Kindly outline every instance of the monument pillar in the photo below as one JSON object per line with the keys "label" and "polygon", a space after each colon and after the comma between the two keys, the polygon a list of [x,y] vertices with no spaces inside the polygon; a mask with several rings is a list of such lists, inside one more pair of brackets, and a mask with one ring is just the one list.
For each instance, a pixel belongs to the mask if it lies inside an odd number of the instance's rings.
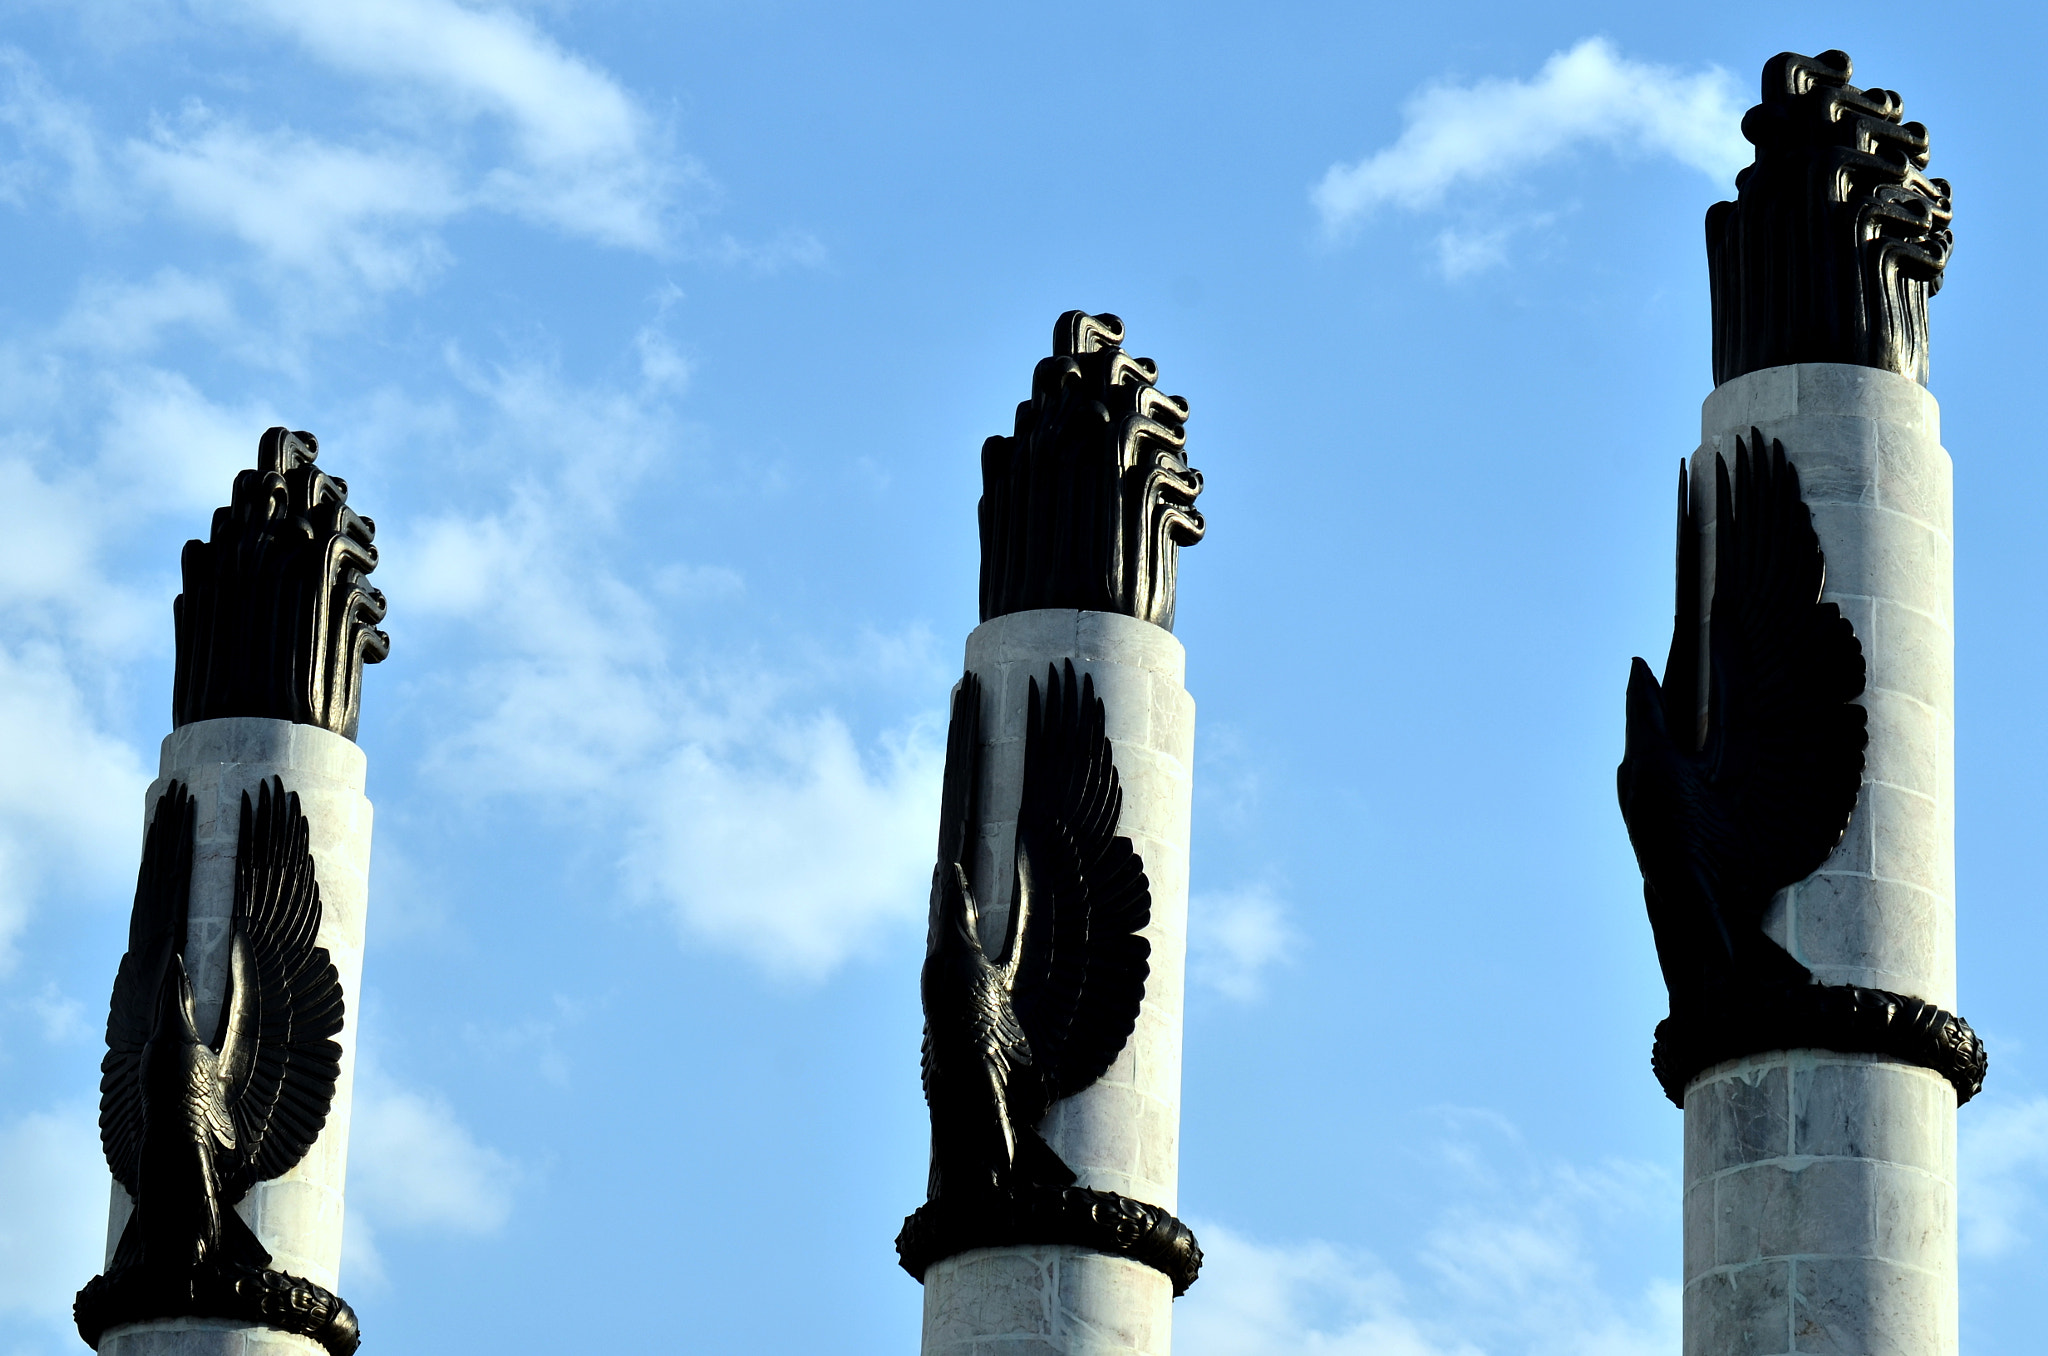
{"label": "monument pillar", "polygon": [[1949,184],[1927,177],[1928,137],[1890,90],[1854,88],[1846,53],[1780,54],[1764,66],[1762,101],[1742,123],[1757,158],[1707,216],[1716,388],[1702,409],[1702,441],[1681,481],[1677,622],[1661,687],[1638,660],[1620,788],[1671,1001],[1652,1059],[1667,1095],[1684,1110],[1683,1320],[1685,1356],[1955,1356],[1958,1347],[1955,1111],[1982,1086],[1986,1056],[1956,1008],[1952,472],[1928,378],[1927,311],[1951,249]]}
{"label": "monument pillar", "polygon": [[178,647],[172,733],[163,741],[159,775],[146,794],[144,855],[129,943],[115,982],[102,1084],[101,1135],[113,1176],[105,1272],[80,1292],[75,1308],[81,1336],[105,1356],[348,1356],[360,1341],[355,1316],[337,1291],[372,824],[364,753],[355,742],[362,665],[386,656],[383,596],[365,582],[376,561],[372,523],[346,507],[346,485],[316,469],[313,436],[276,428],[263,435],[256,468],[241,473],[207,540],[187,543],[176,615]]}
{"label": "monument pillar", "polygon": [[[1837,605],[1863,643],[1868,742],[1862,785],[1843,840],[1816,872],[1775,896],[1763,930],[1810,970],[1815,983],[1905,995],[1949,1012],[1956,1008],[1953,591],[1950,460],[1940,441],[1937,402],[1919,383],[1887,370],[1814,362],[1763,369],[1724,382],[1706,402],[1693,480],[1711,502],[1715,455],[1734,461],[1737,439],[1777,440],[1798,473],[1827,568],[1823,599]],[[1807,1351],[1953,1356],[1957,1350],[1956,1088],[1942,1072],[1885,1054],[1808,1048],[1755,1053],[1706,1068],[1684,1089],[1684,1356],[1764,1356]]]}
{"label": "monument pillar", "polygon": [[[299,798],[307,819],[323,909],[315,943],[329,952],[347,997],[360,994],[373,808],[364,795],[366,757],[353,740],[315,726],[264,718],[228,717],[181,726],[163,740],[159,776],[145,795],[145,819],[173,781],[184,783],[194,797],[196,826],[186,961],[192,976],[198,1030],[214,1030],[226,988],[240,800],[274,778]],[[341,1049],[339,1073],[324,1128],[303,1159],[285,1174],[254,1185],[236,1209],[272,1256],[274,1269],[338,1292],[344,1213],[343,1206],[358,1014],[352,1003],[335,1038]],[[227,1356],[321,1356],[322,1346],[309,1337],[226,1318],[178,1316],[110,1329],[99,1341],[101,1356]],[[112,1186],[106,1261],[110,1268],[135,1201],[118,1181]]]}
{"label": "monument pillar", "polygon": [[[1201,483],[1183,455],[1186,403],[1157,392],[1153,365],[1122,353],[1120,321],[1076,312],[1062,317],[1011,438],[992,438],[984,451],[982,623],[969,637],[948,762],[948,809],[942,814],[941,871],[957,860],[977,910],[978,948],[1000,971],[1007,941],[1026,973],[1005,983],[1029,1049],[1013,1046],[989,1066],[1008,1070],[1014,1153],[972,1164],[982,1177],[971,1187],[959,1162],[976,1113],[948,1079],[960,1077],[940,969],[942,905],[935,885],[934,939],[926,967],[926,1087],[935,1122],[931,1197],[897,1239],[905,1267],[924,1282],[923,1356],[974,1356],[992,1350],[1047,1356],[1168,1356],[1172,1299],[1194,1279],[1201,1253],[1176,1211],[1194,705],[1184,686],[1185,650],[1172,633],[1176,549],[1201,539],[1202,521],[1191,505]],[[1033,990],[1032,957],[1068,928],[1061,915],[1075,907],[1034,828],[1036,739],[1053,739],[1053,716],[1034,734],[1034,704],[1058,701],[1062,687],[1097,708],[1121,806],[1104,827],[1136,857],[1144,912],[1129,919],[1137,961],[1132,989],[1118,998],[1120,1020],[1102,1020],[1100,1074],[1076,1079],[1057,1067],[1094,1034],[1088,992],[1061,998],[1077,1015],[1058,1030],[1033,1014],[1056,1004]],[[1111,933],[1097,886],[1092,943]],[[1021,1085],[1042,1075],[1057,1084],[1049,1099]],[[1094,954],[1074,967],[1094,974],[1112,963]],[[1053,1157],[1035,1160],[1024,1142],[1037,1138]],[[1030,893],[1029,913],[1018,920],[1020,888]],[[1066,806],[1063,825],[1086,813]]]}

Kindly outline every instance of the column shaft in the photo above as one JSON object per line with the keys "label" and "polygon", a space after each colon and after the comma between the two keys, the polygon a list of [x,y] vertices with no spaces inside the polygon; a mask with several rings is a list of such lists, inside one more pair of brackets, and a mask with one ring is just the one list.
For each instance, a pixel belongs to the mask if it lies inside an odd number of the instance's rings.
{"label": "column shaft", "polygon": [[[1135,1030],[1109,1071],[1093,1086],[1051,1108],[1041,1127],[1050,1146],[1077,1173],[1080,1183],[1174,1210],[1176,1199],[1194,705],[1184,686],[1185,653],[1178,640],[1159,626],[1113,612],[1037,610],[1005,615],[979,626],[966,641],[966,666],[982,680],[985,695],[981,800],[987,815],[971,873],[977,898],[985,901],[983,942],[992,953],[1001,946],[1011,902],[1016,808],[1020,800],[1029,681],[1045,684],[1048,667],[1070,658],[1102,699],[1124,800],[1119,830],[1142,856],[1151,894],[1150,973]],[[923,1356],[1153,1356],[1170,1352],[1172,1288],[1167,1276],[1143,1264],[1077,1247],[1049,1245],[978,1249],[934,1263],[924,1275]]]}
{"label": "column shaft", "polygon": [[[327,948],[340,976],[347,1007],[334,1101],[324,1128],[303,1160],[283,1176],[257,1184],[236,1208],[274,1258],[272,1267],[338,1291],[345,1179],[366,911],[373,807],[364,796],[366,758],[354,741],[316,726],[264,718],[237,717],[200,721],[178,728],[163,741],[159,777],[145,794],[144,821],[171,779],[186,782],[196,802],[196,830],[186,956],[194,984],[198,1030],[213,1032],[224,996],[241,796],[274,775],[299,799],[309,827],[322,906],[318,945]],[[225,1320],[182,1317],[110,1329],[98,1347],[102,1356],[325,1356],[324,1347],[307,1337]],[[112,1187],[107,1252],[108,1263],[134,1205],[126,1190],[116,1182]]]}
{"label": "column shaft", "polygon": [[[1736,437],[1779,439],[1799,478],[1827,564],[1824,594],[1855,627],[1867,664],[1868,753],[1863,785],[1844,840],[1819,871],[1775,898],[1764,928],[1824,984],[1869,986],[1955,1008],[1953,590],[1950,459],[1940,443],[1938,405],[1916,381],[1876,368],[1817,362],[1764,369],[1724,382],[1705,403],[1693,483],[1703,509],[1703,588],[1712,588],[1714,454],[1733,462]],[[1768,1356],[1823,1352],[1851,1356],[1953,1356],[1958,1347],[1954,1088],[1937,1072],[1875,1056],[1800,1050],[1757,1055],[1707,1069],[1687,1088],[1685,1104],[1685,1356]]]}

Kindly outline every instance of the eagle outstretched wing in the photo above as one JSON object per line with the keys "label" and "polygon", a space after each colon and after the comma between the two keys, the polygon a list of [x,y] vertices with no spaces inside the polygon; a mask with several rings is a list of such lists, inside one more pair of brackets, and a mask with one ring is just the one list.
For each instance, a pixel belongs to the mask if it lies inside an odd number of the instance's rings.
{"label": "eagle outstretched wing", "polygon": [[[964,888],[961,878],[969,868],[968,843],[979,830],[977,809],[980,762],[980,722],[981,688],[979,677],[970,670],[965,672],[953,695],[943,778],[938,849],[931,894],[927,954],[937,947],[937,931],[943,924],[949,891]],[[934,1080],[940,1075],[928,1013],[921,1046],[921,1081],[928,1104],[932,1098]]]}
{"label": "eagle outstretched wing", "polygon": [[1122,806],[1120,779],[1113,764],[1103,702],[1094,694],[1092,676],[1078,679],[1070,659],[1062,669],[1049,669],[1045,687],[1030,683],[1022,793],[1017,826],[1017,897],[1012,916],[1020,932],[1011,994],[1044,1089],[1045,1105],[1081,1091],[1107,1071],[1134,1029],[1149,975],[1149,941],[1140,933],[1150,920],[1149,882],[1129,839],[1116,833]]}
{"label": "eagle outstretched wing", "polygon": [[172,956],[182,951],[186,936],[195,826],[195,803],[186,785],[174,779],[157,800],[146,832],[130,924],[128,947],[119,964],[111,998],[102,1071],[99,1123],[103,1148],[112,1175],[132,1194],[136,1191],[143,1132],[140,1067],[160,984]]}
{"label": "eagle outstretched wing", "polygon": [[1638,658],[1631,677],[1626,755],[1618,777],[1623,812],[1644,876],[1668,981],[1709,957],[1666,955],[1667,943],[1686,935],[1688,953],[1704,946],[1730,962],[1747,953],[1796,975],[1798,966],[1775,947],[1762,947],[1761,922],[1772,895],[1817,870],[1841,840],[1860,789],[1867,738],[1864,708],[1853,704],[1866,684],[1862,646],[1835,604],[1820,601],[1826,566],[1796,474],[1779,443],[1754,430],[1747,446],[1738,438],[1732,489],[1727,464],[1717,456],[1713,602],[1707,633],[1705,723],[1700,728],[1698,525],[1681,468],[1678,596],[1672,646],[1661,686]]}
{"label": "eagle outstretched wing", "polygon": [[322,1130],[333,1101],[342,1050],[333,1038],[342,1029],[346,1007],[338,973],[326,949],[314,944],[323,915],[306,820],[296,793],[286,794],[278,777],[261,784],[255,800],[243,792],[236,859],[231,994],[224,1013],[221,1057],[238,1143],[233,1161],[222,1166],[222,1195],[227,1202],[238,1200],[253,1184],[285,1173],[302,1158]]}
{"label": "eagle outstretched wing", "polygon": [[1860,790],[1867,742],[1866,711],[1853,702],[1865,691],[1866,667],[1860,641],[1835,604],[1820,602],[1826,567],[1796,473],[1776,439],[1766,451],[1756,430],[1746,450],[1739,439],[1732,501],[1726,464],[1717,461],[1716,589],[1731,588],[1730,606],[1714,605],[1709,629],[1710,683],[1705,755],[1725,814],[1746,850],[1721,870],[1742,875],[1743,894],[1768,896],[1816,871],[1841,841]]}

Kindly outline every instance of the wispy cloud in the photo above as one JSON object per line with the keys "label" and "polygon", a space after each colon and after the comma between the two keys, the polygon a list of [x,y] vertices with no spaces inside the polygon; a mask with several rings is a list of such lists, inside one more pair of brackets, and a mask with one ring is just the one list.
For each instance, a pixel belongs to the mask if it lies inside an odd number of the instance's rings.
{"label": "wispy cloud", "polygon": [[0,1127],[0,1313],[37,1318],[60,1330],[70,1328],[70,1299],[102,1266],[111,1179],[100,1153],[96,1118],[90,1105],[77,1104],[19,1116]]}
{"label": "wispy cloud", "polygon": [[1962,1248],[1971,1255],[1990,1258],[2008,1255],[2031,1242],[2030,1227],[2039,1217],[2041,1204],[2048,1195],[2048,1096],[2020,1101],[2004,1101],[1987,1098],[1961,1118],[1959,1156]]}
{"label": "wispy cloud", "polygon": [[131,140],[125,149],[139,186],[191,220],[237,237],[264,261],[333,285],[357,281],[379,291],[419,282],[445,259],[445,250],[429,229],[465,208],[453,167],[425,147],[403,145],[345,146],[282,127],[255,128],[194,103],[177,120],[159,123],[148,138]]}
{"label": "wispy cloud", "polygon": [[1192,979],[1238,1002],[1249,1002],[1262,995],[1265,970],[1289,957],[1298,941],[1282,904],[1270,888],[1260,885],[1229,892],[1196,894],[1190,901],[1189,972]]}
{"label": "wispy cloud", "polygon": [[632,851],[631,866],[641,888],[671,902],[683,927],[715,944],[747,955],[773,973],[817,979],[871,944],[884,929],[923,917],[932,815],[937,802],[943,754],[931,728],[911,728],[865,758],[843,721],[828,711],[811,716],[769,715],[750,731],[743,750],[699,743],[679,748],[655,774],[652,810]]}
{"label": "wispy cloud", "polygon": [[1215,1222],[1197,1223],[1206,1256],[1202,1280],[1176,1307],[1176,1349],[1188,1356],[1667,1356],[1679,1346],[1679,1288],[1672,1277],[1632,1283],[1605,1276],[1593,1260],[1595,1242],[1604,1231],[1638,1228],[1676,1214],[1677,1189],[1667,1173],[1643,1164],[1514,1166],[1513,1131],[1494,1117],[1463,1117],[1441,1148],[1455,1168],[1448,1183],[1461,1197],[1405,1256],[1392,1260],[1320,1240],[1266,1243]]}
{"label": "wispy cloud", "polygon": [[1440,1325],[1417,1314],[1417,1303],[1397,1276],[1369,1254],[1324,1243],[1266,1245],[1211,1221],[1199,1227],[1205,1261],[1200,1283],[1176,1306],[1175,1345],[1187,1356],[1485,1356],[1481,1349],[1441,1333]]}
{"label": "wispy cloud", "polygon": [[[79,305],[49,333],[0,348],[0,406],[13,430],[0,441],[0,499],[9,506],[0,541],[0,733],[0,964],[10,964],[12,940],[43,898],[74,892],[118,908],[132,882],[149,761],[119,734],[132,693],[126,687],[131,662],[169,649],[169,600],[176,587],[175,554],[138,563],[123,559],[136,539],[160,532],[167,514],[199,529],[249,456],[270,412],[260,406],[232,408],[210,401],[181,376],[113,354],[75,365],[49,356],[68,344],[92,349],[112,299],[90,289]],[[174,276],[163,285],[173,296],[156,314],[205,309],[204,290]],[[147,707],[168,714],[160,692]]]}
{"label": "wispy cloud", "polygon": [[396,1084],[372,1060],[364,1059],[358,1069],[349,1139],[349,1205],[344,1242],[344,1269],[376,1286],[389,1278],[375,1239],[383,1232],[422,1232],[476,1236],[496,1232],[510,1216],[521,1171],[512,1159],[478,1140],[443,1097]]}
{"label": "wispy cloud", "polygon": [[666,217],[676,188],[702,176],[695,162],[674,152],[645,111],[609,73],[561,46],[523,15],[505,6],[457,4],[452,0],[354,0],[313,6],[280,0],[248,0],[230,7],[289,34],[318,60],[383,86],[400,87],[419,96],[457,124],[492,121],[506,130],[510,153],[486,171],[474,189],[479,202],[606,243],[644,250],[660,248],[667,235]]}
{"label": "wispy cloud", "polygon": [[[710,191],[705,172],[617,79],[507,6],[469,6],[449,0],[355,0],[311,6],[264,0],[219,0],[201,6],[208,20],[282,33],[316,62],[353,79],[372,117],[355,119],[345,136],[312,130],[289,100],[218,108],[196,100],[137,134],[99,130],[85,105],[59,92],[26,53],[0,47],[0,147],[0,197],[20,207],[51,195],[89,218],[125,221],[169,213],[242,242],[273,281],[311,281],[330,304],[360,288],[375,293],[420,285],[450,261],[442,230],[455,219],[478,212],[508,215],[603,245],[659,254],[674,251],[683,195]],[[817,261],[817,242],[800,234],[753,247],[728,239],[687,252],[753,268]]]}
{"label": "wispy cloud", "polygon": [[[671,631],[677,604],[709,605],[743,593],[746,581],[728,566],[688,560],[624,566],[611,550],[618,514],[647,493],[648,476],[673,465],[657,429],[672,426],[666,381],[628,390],[570,387],[543,366],[484,371],[452,357],[473,392],[488,403],[507,474],[500,498],[434,517],[391,541],[389,590],[461,629],[469,641],[447,675],[476,717],[449,730],[428,753],[428,771],[449,788],[526,798],[554,816],[572,815],[599,835],[632,896],[671,912],[685,940],[742,956],[781,978],[816,979],[922,917],[941,758],[935,704],[945,685],[921,635],[869,638],[849,654],[775,662],[695,648]],[[880,670],[928,678],[935,710],[863,738],[832,703],[834,686]],[[544,549],[547,569],[530,566]]]}
{"label": "wispy cloud", "polygon": [[[1403,132],[1393,143],[1354,163],[1333,165],[1309,195],[1329,236],[1344,238],[1388,207],[1417,212],[1443,207],[1456,189],[1485,189],[1514,180],[1583,146],[1601,147],[1620,154],[1669,157],[1726,185],[1751,156],[1740,130],[1742,107],[1727,72],[1711,67],[1693,74],[1623,56],[1610,41],[1595,36],[1550,57],[1533,79],[1489,78],[1466,84],[1443,82],[1426,87],[1408,102]],[[1439,236],[1440,261],[1448,274],[1468,273],[1500,261],[1506,233],[1499,222]]]}
{"label": "wispy cloud", "polygon": [[32,59],[15,47],[0,47],[0,124],[14,140],[14,154],[0,159],[0,199],[22,207],[33,194],[50,191],[73,207],[94,212],[104,211],[113,197],[90,116],[85,106],[60,94],[48,82]]}
{"label": "wispy cloud", "polygon": [[98,893],[118,897],[122,881],[133,869],[126,860],[139,839],[139,797],[149,778],[134,750],[99,729],[74,679],[53,646],[38,644],[15,649],[0,647],[0,763],[0,974],[15,965],[13,944],[39,896],[54,877],[65,876]]}
{"label": "wispy cloud", "polygon": [[169,332],[181,330],[215,339],[228,334],[235,324],[235,309],[229,290],[217,279],[196,277],[177,268],[162,268],[146,282],[131,283],[105,279],[87,279],[68,313],[59,321],[51,336],[54,342],[106,358],[121,358],[148,352]]}

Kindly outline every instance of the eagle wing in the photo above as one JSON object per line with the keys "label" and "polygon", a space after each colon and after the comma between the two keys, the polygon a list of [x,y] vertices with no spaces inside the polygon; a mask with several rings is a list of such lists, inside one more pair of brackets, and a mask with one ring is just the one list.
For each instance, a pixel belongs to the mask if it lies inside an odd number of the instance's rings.
{"label": "eagle wing", "polygon": [[1758,928],[1770,896],[1816,871],[1842,840],[1860,789],[1867,742],[1866,711],[1854,703],[1866,686],[1865,660],[1854,630],[1835,604],[1820,601],[1826,566],[1795,469],[1786,459],[1782,445],[1754,430],[1747,448],[1738,438],[1733,497],[1726,465],[1717,458],[1716,585],[1709,629],[1708,724],[1703,754],[1711,793],[1701,808],[1721,822],[1700,844],[1715,853],[1711,874],[1735,887],[1733,898],[1752,903],[1756,916],[1727,920],[1732,927]]}
{"label": "eagle wing", "polygon": [[1071,660],[1062,669],[1050,669],[1043,691],[1035,679],[1030,683],[1022,793],[1017,826],[1017,899],[1011,915],[1019,922],[1013,1001],[1044,1085],[1046,1105],[1085,1089],[1108,1069],[1133,1031],[1149,974],[1149,941],[1140,933],[1150,920],[1149,882],[1130,840],[1116,833],[1123,797],[1105,726],[1105,711],[1089,676],[1078,680]]}
{"label": "eagle wing", "polygon": [[1763,915],[1773,894],[1818,869],[1839,842],[1855,806],[1864,764],[1866,712],[1854,703],[1866,681],[1861,645],[1836,605],[1820,601],[1826,566],[1796,474],[1778,443],[1753,430],[1749,445],[1738,439],[1733,484],[1726,463],[1717,456],[1713,602],[1707,629],[1705,729],[1701,731],[1699,527],[1681,470],[1678,597],[1671,652],[1661,688],[1638,659],[1630,684],[1627,754],[1618,773],[1623,810],[1640,863],[1669,981],[1680,956],[1665,954],[1667,942],[1735,957],[1746,953],[1793,978],[1796,965],[1774,947],[1757,952]]}
{"label": "eagle wing", "polygon": [[131,918],[127,951],[120,961],[111,998],[102,1071],[99,1123],[103,1148],[112,1175],[133,1194],[136,1190],[143,1131],[140,1076],[143,1048],[149,1037],[157,990],[172,956],[182,951],[186,936],[195,826],[194,802],[186,785],[172,780],[157,801],[146,833]]}
{"label": "eagle wing", "polygon": [[227,1005],[222,1055],[238,1142],[236,1160],[223,1171],[223,1198],[237,1201],[253,1184],[285,1173],[303,1157],[324,1126],[335,1093],[341,1050],[334,1038],[344,1026],[345,1002],[338,974],[327,950],[314,944],[323,915],[307,823],[296,794],[286,794],[278,777],[260,785],[254,802],[243,792],[236,858],[234,928],[237,955],[235,989]]}
{"label": "eagle wing", "polygon": [[[948,891],[967,888],[963,876],[970,869],[969,840],[980,829],[977,811],[980,764],[980,727],[981,685],[978,676],[967,670],[953,693],[948,730],[946,757],[943,778],[937,861],[929,904],[928,954],[936,948]],[[929,1104],[935,1080],[941,1075],[927,1017],[921,1048],[921,1081]]]}

